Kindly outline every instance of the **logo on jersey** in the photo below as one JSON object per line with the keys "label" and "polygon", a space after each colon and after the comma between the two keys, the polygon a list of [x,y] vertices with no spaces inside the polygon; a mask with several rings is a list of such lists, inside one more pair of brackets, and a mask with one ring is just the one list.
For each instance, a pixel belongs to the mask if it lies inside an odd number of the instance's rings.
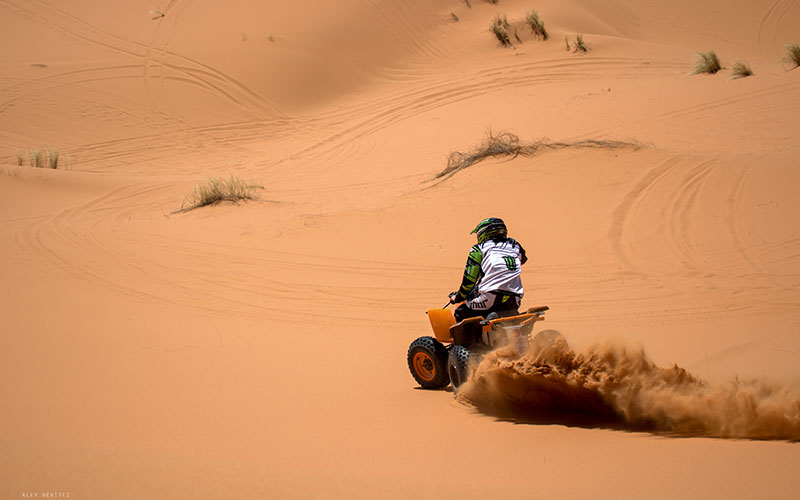
{"label": "logo on jersey", "polygon": [[504,259],[507,269],[512,271],[517,269],[517,263],[516,258],[512,257],[504,257]]}

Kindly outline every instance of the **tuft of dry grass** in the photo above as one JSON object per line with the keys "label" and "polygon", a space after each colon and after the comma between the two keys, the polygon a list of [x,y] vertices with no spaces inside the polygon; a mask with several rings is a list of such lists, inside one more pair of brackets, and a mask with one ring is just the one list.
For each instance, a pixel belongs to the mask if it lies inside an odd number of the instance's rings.
{"label": "tuft of dry grass", "polygon": [[60,153],[55,148],[49,148],[43,149],[37,148],[29,151],[17,151],[16,156],[16,162],[18,166],[23,166],[26,164],[35,168],[42,168],[57,169],[60,162]]}
{"label": "tuft of dry grass", "polygon": [[227,201],[235,204],[241,201],[251,200],[255,199],[254,189],[261,189],[264,187],[251,185],[232,175],[227,178],[209,178],[204,183],[196,185],[194,190],[184,201],[181,207],[177,212],[183,212],[202,207],[216,204]]}
{"label": "tuft of dry grass", "polygon": [[498,15],[494,19],[490,27],[490,30],[498,40],[501,46],[508,47],[512,45],[509,36],[508,30],[510,27],[506,15]]}
{"label": "tuft of dry grass", "polygon": [[707,74],[714,74],[722,69],[718,57],[714,51],[707,52],[701,52],[697,53],[693,69],[691,74],[693,75],[706,73]]}
{"label": "tuft of dry grass", "polygon": [[544,25],[544,23],[537,13],[537,11],[533,10],[527,14],[525,22],[530,28],[532,33],[535,37],[544,40],[549,40],[549,35]]}
{"label": "tuft of dry grass", "polygon": [[732,66],[731,74],[731,78],[736,79],[751,76],[754,74],[752,70],[746,62],[739,61],[735,61]]}
{"label": "tuft of dry grass", "polygon": [[521,151],[520,141],[518,136],[508,132],[502,132],[495,134],[489,131],[486,138],[485,142],[471,151],[467,152],[454,151],[449,154],[446,168],[436,175],[436,178],[449,177],[462,170],[488,157],[507,156],[515,157],[519,155]]}
{"label": "tuft of dry grass", "polygon": [[588,46],[583,39],[583,34],[578,34],[580,35],[576,35],[576,39],[575,43],[572,48],[574,53],[586,53],[590,50]]}
{"label": "tuft of dry grass", "polygon": [[787,44],[786,47],[787,57],[783,60],[793,66],[790,68],[792,69],[800,67],[800,45],[796,44]]}
{"label": "tuft of dry grass", "polygon": [[628,148],[636,150],[642,147],[639,143],[626,141],[604,140],[586,140],[571,142],[560,142],[543,139],[538,141],[525,143],[521,141],[517,135],[507,132],[493,133],[490,129],[487,133],[485,141],[474,149],[466,152],[454,151],[449,154],[446,167],[434,177],[443,180],[452,176],[458,172],[487,158],[494,157],[509,157],[513,159],[518,156],[533,156],[542,150],[575,149],[593,148],[602,149],[613,149]]}

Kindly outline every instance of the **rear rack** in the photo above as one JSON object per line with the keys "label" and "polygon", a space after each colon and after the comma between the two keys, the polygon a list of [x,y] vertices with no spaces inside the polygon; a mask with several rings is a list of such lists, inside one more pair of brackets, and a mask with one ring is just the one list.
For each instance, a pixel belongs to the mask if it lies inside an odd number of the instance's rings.
{"label": "rear rack", "polygon": [[544,314],[550,308],[547,306],[537,306],[539,307],[530,308],[526,313],[518,315],[506,317],[502,317],[490,320],[485,320],[481,322],[482,325],[494,328],[498,323],[508,323],[511,325],[519,325],[523,326],[534,322],[544,320]]}

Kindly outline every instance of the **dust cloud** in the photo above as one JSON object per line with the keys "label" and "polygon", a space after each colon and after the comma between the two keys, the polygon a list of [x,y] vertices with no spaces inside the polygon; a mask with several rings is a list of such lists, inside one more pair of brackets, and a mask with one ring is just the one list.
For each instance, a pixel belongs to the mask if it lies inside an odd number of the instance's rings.
{"label": "dust cloud", "polygon": [[459,392],[458,397],[484,413],[516,422],[553,423],[591,427],[606,427],[680,436],[702,436],[726,438],[800,440],[800,387],[756,379],[746,380],[735,378],[723,384],[711,385],[676,365],[669,368],[657,367],[643,351],[618,343],[608,343],[592,347],[581,353],[574,352],[557,332],[549,330],[550,341],[536,344],[524,355],[512,347],[503,347],[486,355]]}

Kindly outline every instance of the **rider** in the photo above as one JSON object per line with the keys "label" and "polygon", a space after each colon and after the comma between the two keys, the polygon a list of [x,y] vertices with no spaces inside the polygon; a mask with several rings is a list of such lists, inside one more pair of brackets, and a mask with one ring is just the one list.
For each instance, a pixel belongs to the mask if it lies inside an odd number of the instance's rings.
{"label": "rider", "polygon": [[521,265],[527,261],[525,250],[516,240],[507,237],[507,228],[502,219],[492,217],[482,220],[470,234],[477,233],[477,244],[472,247],[469,253],[460,289],[450,294],[451,304],[463,302],[454,312],[457,322],[470,317],[485,316],[494,311],[502,316],[516,314],[523,295],[523,288],[521,280]]}

